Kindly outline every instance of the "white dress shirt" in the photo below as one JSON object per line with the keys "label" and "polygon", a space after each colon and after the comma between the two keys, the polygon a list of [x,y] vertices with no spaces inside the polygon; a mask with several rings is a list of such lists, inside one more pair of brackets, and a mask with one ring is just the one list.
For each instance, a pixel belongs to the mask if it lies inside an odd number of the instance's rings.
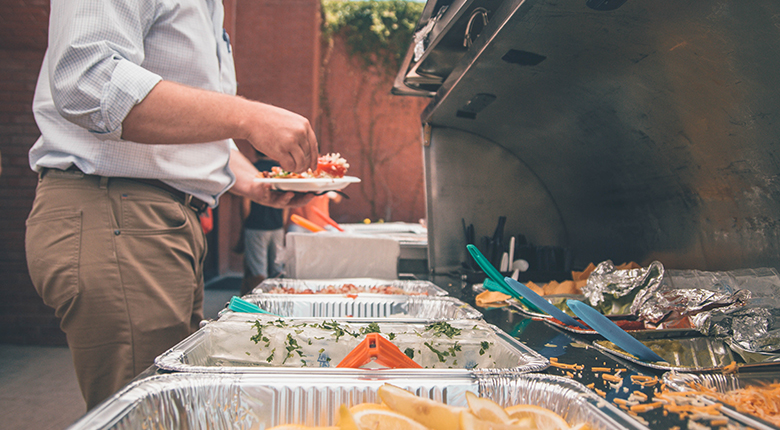
{"label": "white dress shirt", "polygon": [[73,164],[85,173],[111,177],[130,177],[158,179],[215,207],[219,197],[236,181],[228,165],[232,140],[195,144],[160,145],[140,144],[121,139],[123,120],[131,109],[144,98],[161,79],[228,94],[236,93],[235,71],[229,39],[223,27],[224,10],[221,0],[51,0],[49,43],[43,62],[33,101],[34,116],[42,135],[29,152],[30,167],[37,172],[45,168],[67,169]]}

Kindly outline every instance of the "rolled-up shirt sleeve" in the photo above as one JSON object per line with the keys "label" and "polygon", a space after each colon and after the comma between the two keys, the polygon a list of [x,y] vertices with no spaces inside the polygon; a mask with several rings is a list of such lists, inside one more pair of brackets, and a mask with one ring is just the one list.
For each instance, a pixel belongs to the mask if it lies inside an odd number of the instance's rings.
{"label": "rolled-up shirt sleeve", "polygon": [[146,0],[82,0],[52,2],[52,14],[57,13],[68,18],[57,20],[58,27],[50,27],[49,44],[51,87],[53,101],[59,113],[66,119],[86,129],[101,140],[121,140],[122,122],[133,107],[142,100],[162,78],[141,66],[144,59],[144,36],[154,20],[155,7]]}

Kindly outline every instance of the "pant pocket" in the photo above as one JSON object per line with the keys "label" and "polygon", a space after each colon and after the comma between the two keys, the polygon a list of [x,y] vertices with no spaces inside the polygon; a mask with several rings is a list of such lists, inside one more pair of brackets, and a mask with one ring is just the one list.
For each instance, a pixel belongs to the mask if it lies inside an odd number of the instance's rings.
{"label": "pant pocket", "polygon": [[34,286],[46,305],[55,308],[57,312],[57,316],[61,317],[60,307],[79,293],[79,281],[78,277],[82,218],[81,212],[67,211],[45,213],[29,218],[26,223],[25,245],[28,268]]}

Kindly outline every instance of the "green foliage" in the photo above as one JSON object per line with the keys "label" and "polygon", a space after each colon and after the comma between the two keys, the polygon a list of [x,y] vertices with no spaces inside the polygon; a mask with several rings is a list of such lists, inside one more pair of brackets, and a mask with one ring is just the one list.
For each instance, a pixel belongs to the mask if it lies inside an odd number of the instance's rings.
{"label": "green foliage", "polygon": [[412,40],[413,34],[425,4],[417,1],[393,0],[380,1],[376,0],[358,1],[322,0],[322,8],[324,16],[322,33],[326,37],[333,37],[336,33],[345,36],[350,55],[362,58],[366,67],[376,66],[382,71],[395,74]]}

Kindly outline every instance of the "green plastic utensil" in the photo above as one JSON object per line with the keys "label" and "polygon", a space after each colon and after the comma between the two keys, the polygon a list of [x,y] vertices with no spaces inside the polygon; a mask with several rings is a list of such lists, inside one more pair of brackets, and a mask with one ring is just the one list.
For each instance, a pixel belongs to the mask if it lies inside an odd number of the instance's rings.
{"label": "green plastic utensil", "polygon": [[271,313],[262,309],[255,304],[246,301],[234,295],[230,300],[228,307],[231,310],[235,312],[252,313],[261,313],[276,316],[282,318],[281,316]]}
{"label": "green plastic utensil", "polygon": [[540,309],[521,295],[508,286],[504,280],[504,276],[500,273],[474,245],[468,243],[467,249],[477,263],[483,270],[493,283],[483,283],[486,289],[495,288],[494,284],[498,286],[498,289],[493,289],[493,291],[497,291],[511,296],[523,303],[527,307],[534,312],[543,313]]}

